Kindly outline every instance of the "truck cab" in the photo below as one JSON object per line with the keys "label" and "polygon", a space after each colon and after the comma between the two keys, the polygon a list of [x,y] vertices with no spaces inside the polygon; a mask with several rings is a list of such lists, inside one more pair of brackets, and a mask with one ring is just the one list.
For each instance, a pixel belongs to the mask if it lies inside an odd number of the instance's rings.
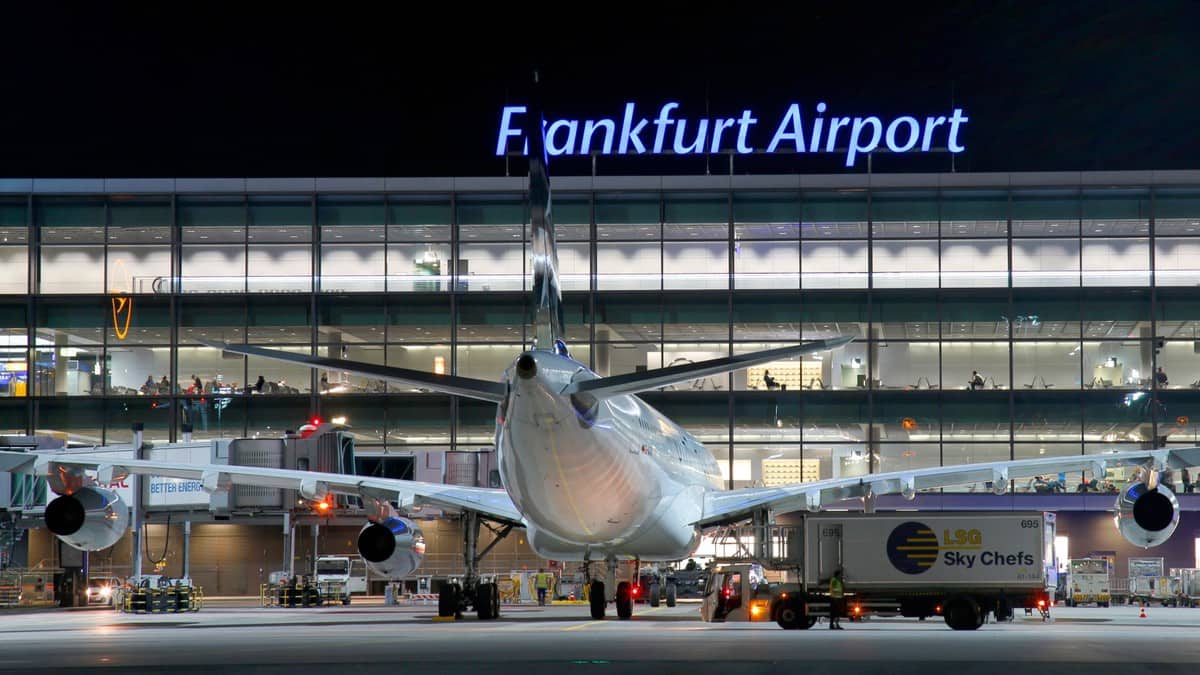
{"label": "truck cab", "polygon": [[[768,583],[762,565],[753,562],[718,566],[708,575],[704,590],[701,612],[703,620],[707,622],[761,621],[771,621],[775,589]],[[780,594],[787,594],[782,589]]]}
{"label": "truck cab", "polygon": [[355,567],[354,563],[357,556],[335,555],[324,555],[318,557],[316,563],[316,582],[322,596],[330,599],[339,598],[343,605],[350,605],[352,592],[356,590],[365,591],[365,575],[355,574]]}

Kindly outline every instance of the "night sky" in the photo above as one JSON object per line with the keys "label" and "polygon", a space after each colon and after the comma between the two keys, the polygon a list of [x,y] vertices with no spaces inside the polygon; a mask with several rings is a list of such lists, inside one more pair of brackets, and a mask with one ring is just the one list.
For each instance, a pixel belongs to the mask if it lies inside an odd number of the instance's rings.
{"label": "night sky", "polygon": [[[967,150],[953,159],[955,171],[1200,169],[1200,2],[1021,2],[980,0],[975,2],[880,3],[498,3],[481,12],[461,3],[345,3],[304,10],[299,5],[135,3],[111,7],[106,2],[5,9],[3,41],[4,102],[0,107],[0,174],[11,177],[362,176],[505,175],[506,161],[493,155],[501,106],[525,102],[534,66],[544,75],[541,95],[548,117],[616,117],[630,100],[649,118],[666,101],[679,101],[683,117],[735,116],[748,107],[772,127],[792,101],[809,110],[819,101],[846,115],[940,115],[960,106],[970,118],[960,138]],[[727,172],[725,156],[598,159],[598,174]],[[736,173],[857,171],[826,155],[755,156],[736,159]],[[951,171],[949,155],[876,155],[874,171]],[[591,172],[587,159],[559,159],[550,168],[559,175]],[[507,166],[515,176],[526,171],[516,157]]]}

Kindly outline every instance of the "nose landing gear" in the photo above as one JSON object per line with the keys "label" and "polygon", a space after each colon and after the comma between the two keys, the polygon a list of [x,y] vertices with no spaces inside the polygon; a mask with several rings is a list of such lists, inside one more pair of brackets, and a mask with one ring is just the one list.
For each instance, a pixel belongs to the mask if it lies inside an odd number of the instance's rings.
{"label": "nose landing gear", "polygon": [[[633,607],[633,587],[629,581],[616,582],[617,562],[615,555],[611,555],[606,558],[606,581],[596,580],[591,579],[590,561],[586,557],[582,565],[589,594],[590,616],[595,620],[605,619],[607,602],[615,601],[618,619],[631,619]],[[606,594],[615,590],[611,598]]]}

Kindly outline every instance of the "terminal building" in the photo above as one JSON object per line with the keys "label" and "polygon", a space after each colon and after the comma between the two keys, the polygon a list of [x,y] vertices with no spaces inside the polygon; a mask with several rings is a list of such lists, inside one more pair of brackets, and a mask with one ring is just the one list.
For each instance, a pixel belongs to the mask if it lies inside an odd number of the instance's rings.
{"label": "terminal building", "polygon": [[[856,338],[843,349],[760,366],[642,396],[701,440],[720,462],[732,489],[945,465],[1200,443],[1200,172],[1143,172],[555,177],[554,209],[570,354],[604,376],[844,335]],[[495,406],[391,385],[354,375],[221,354],[199,340],[219,340],[495,380],[530,340],[527,180],[521,177],[342,179],[0,180],[0,436],[54,436],[71,445],[130,444],[136,422],[151,444],[219,438],[278,438],[314,417],[337,420],[354,440],[357,473],[490,485]],[[1189,492],[1198,471],[1171,476],[1185,511],[1177,536],[1155,552],[1133,551],[1110,526],[1111,489],[1126,477],[1113,470],[1107,476],[1065,475],[1018,483],[999,498],[981,484],[918,496],[915,507],[1060,510],[1060,534],[1087,539],[1068,554],[1164,555],[1170,567],[1200,567],[1200,501]],[[240,528],[259,526],[276,543],[282,516],[249,510],[232,515]],[[274,568],[280,552],[228,546],[213,556],[265,556],[270,562],[241,565],[249,577]],[[517,546],[511,564],[539,564]]]}

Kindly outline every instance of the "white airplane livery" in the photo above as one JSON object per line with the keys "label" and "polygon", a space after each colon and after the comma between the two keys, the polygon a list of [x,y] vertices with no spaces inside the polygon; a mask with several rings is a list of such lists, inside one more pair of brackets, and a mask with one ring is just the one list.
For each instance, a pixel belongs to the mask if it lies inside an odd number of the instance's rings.
{"label": "white airplane livery", "polygon": [[517,355],[498,382],[283,352],[242,344],[210,343],[223,351],[350,372],[497,404],[495,439],[503,488],[478,488],[351,475],[218,464],[198,465],[135,459],[109,459],[101,451],[44,453],[0,452],[0,470],[46,475],[58,497],[46,508],[46,526],[71,545],[93,551],[111,546],[124,533],[129,517],[113,493],[96,485],[135,473],[198,480],[209,493],[240,484],[293,489],[310,500],[336,493],[361,497],[369,517],[358,539],[363,558],[379,573],[396,578],[412,572],[420,563],[425,549],[419,526],[402,514],[414,505],[431,504],[464,514],[467,573],[462,585],[443,586],[438,612],[447,616],[472,607],[483,620],[499,614],[497,585],[482,582],[475,573],[479,520],[494,522],[502,535],[513,527],[525,527],[531,547],[547,559],[606,562],[608,578],[590,580],[591,616],[603,619],[607,602],[615,602],[619,618],[632,615],[631,584],[614,579],[616,560],[676,561],[693,554],[705,529],[788,511],[817,510],[838,501],[895,493],[911,499],[921,490],[987,482],[998,495],[1006,492],[1014,479],[1049,473],[1088,470],[1101,477],[1109,467],[1135,466],[1137,479],[1118,495],[1114,522],[1129,542],[1154,547],[1169,538],[1179,523],[1179,500],[1159,480],[1160,472],[1200,464],[1200,448],[1153,449],[952,466],[824,480],[785,486],[724,490],[720,467],[710,452],[688,432],[637,397],[637,393],[760,364],[840,347],[849,337],[807,342],[794,346],[644,372],[602,377],[571,357],[564,341],[552,209],[542,126],[530,131],[530,189],[535,339],[531,348]]}

